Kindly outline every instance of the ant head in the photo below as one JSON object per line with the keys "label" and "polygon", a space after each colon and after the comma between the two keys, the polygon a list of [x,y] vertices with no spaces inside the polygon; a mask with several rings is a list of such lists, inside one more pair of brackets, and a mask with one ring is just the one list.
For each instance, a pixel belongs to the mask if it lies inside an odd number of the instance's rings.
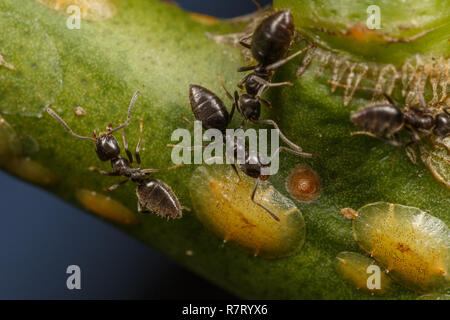
{"label": "ant head", "polygon": [[[107,128],[108,132],[100,134],[96,139],[95,143],[96,141],[95,149],[99,159],[102,161],[108,161],[119,157],[120,153],[120,148],[119,144],[116,139],[112,134],[112,127],[110,124]],[[95,137],[95,132],[93,136]]]}
{"label": "ant head", "polygon": [[242,114],[245,119],[254,120],[258,120],[260,116],[260,110],[261,108],[259,99],[253,97],[248,94],[242,94],[239,99],[239,104]]}
{"label": "ant head", "polygon": [[135,102],[139,94],[139,91],[136,91],[132,98],[128,109],[127,120],[124,124],[119,125],[118,127],[113,129],[112,124],[107,125],[107,133],[102,133],[97,137],[94,130],[94,137],[87,137],[79,135],[73,132],[71,128],[67,124],[57,113],[50,108],[47,108],[47,112],[61,124],[70,134],[76,138],[90,141],[95,142],[95,149],[99,159],[102,161],[112,160],[119,157],[120,153],[120,148],[118,142],[112,134],[116,131],[120,130],[128,126],[131,116],[132,109]]}
{"label": "ant head", "polygon": [[440,136],[438,137],[443,137],[447,136],[450,132],[450,115],[446,113],[441,113],[436,116],[435,121],[435,127],[433,131],[435,135]]}

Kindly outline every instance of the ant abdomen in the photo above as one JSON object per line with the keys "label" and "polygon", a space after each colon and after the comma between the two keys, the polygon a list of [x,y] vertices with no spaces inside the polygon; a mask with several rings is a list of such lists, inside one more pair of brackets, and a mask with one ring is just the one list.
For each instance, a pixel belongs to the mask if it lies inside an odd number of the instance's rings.
{"label": "ant abdomen", "polygon": [[254,58],[262,65],[269,65],[283,58],[288,50],[294,34],[294,24],[292,15],[290,10],[283,10],[275,13],[263,21],[254,32],[252,38],[251,52]]}
{"label": "ant abdomen", "polygon": [[402,128],[404,121],[404,117],[402,111],[396,107],[391,105],[374,105],[376,106],[367,107],[354,113],[351,117],[351,121],[362,128],[368,131],[378,135],[386,135],[386,136],[394,134]]}
{"label": "ant abdomen", "polygon": [[195,85],[190,85],[189,90],[189,97],[192,110],[196,120],[202,121],[202,125],[205,130],[212,128],[217,129],[223,132],[226,130],[229,122],[229,114],[222,100],[209,90],[201,86]]}
{"label": "ant abdomen", "polygon": [[139,184],[136,189],[136,192],[138,200],[139,211],[150,211],[162,217],[172,218],[174,219],[182,217],[182,207],[171,188],[163,182],[157,179],[146,179]]}

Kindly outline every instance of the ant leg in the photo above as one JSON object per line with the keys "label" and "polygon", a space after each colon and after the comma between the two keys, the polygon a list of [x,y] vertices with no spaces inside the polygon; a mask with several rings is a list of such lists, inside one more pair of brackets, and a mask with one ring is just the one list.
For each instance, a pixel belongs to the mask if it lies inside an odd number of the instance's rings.
{"label": "ant leg", "polygon": [[[366,91],[371,92],[377,94],[382,94],[388,101],[391,105],[396,106],[395,102],[393,100],[386,92],[371,88],[365,87],[355,87],[356,90]],[[341,84],[337,82],[330,80],[328,80],[328,84],[329,83],[332,85],[344,88],[350,88],[351,90],[351,87],[347,85]]]}
{"label": "ant leg", "polygon": [[233,103],[229,118],[228,123],[230,123],[233,117],[236,106],[238,102],[238,98],[237,100],[236,97],[237,91],[235,91],[235,98],[233,98],[233,97],[230,92],[229,92],[225,86],[224,82],[220,73],[218,75],[221,85],[225,92],[228,98],[232,101],[234,101],[234,103]]}
{"label": "ant leg", "polygon": [[267,65],[266,70],[273,70],[279,67],[280,67],[297,56],[308,50],[314,46],[313,44],[309,44],[309,45],[293,54],[268,66]]}
{"label": "ant leg", "polygon": [[224,82],[222,77],[220,73],[218,75],[219,81],[228,98],[232,101],[233,101],[233,97],[229,91],[227,89]]}
{"label": "ant leg", "polygon": [[243,89],[243,84],[246,83],[251,74],[246,75],[243,79],[241,79],[237,85],[238,88]]}
{"label": "ant leg", "polygon": [[232,120],[236,107],[236,103],[234,103],[233,102],[232,107],[229,118],[228,122],[229,124]]}
{"label": "ant leg", "polygon": [[250,120],[254,123],[265,124],[273,126],[278,133],[281,139],[293,149],[296,151],[301,152],[302,150],[303,149],[299,146],[290,141],[281,131],[278,126],[273,120],[268,119],[266,120]]}
{"label": "ant leg", "polygon": [[109,172],[105,171],[93,166],[89,167],[90,172],[91,171],[95,171],[102,175],[109,176],[119,176],[120,174],[116,172]]}
{"label": "ant leg", "polygon": [[280,119],[279,115],[276,109],[273,109],[273,108],[270,102],[264,99],[260,98],[258,99],[265,104],[267,108],[273,111],[274,112],[277,119],[277,120],[281,120]]}
{"label": "ant leg", "polygon": [[258,97],[262,96],[262,95],[267,88],[268,87],[275,87],[287,85],[288,86],[293,86],[293,83],[289,82],[285,82],[273,83],[266,80],[260,77],[256,76],[253,76],[254,80],[258,82],[258,83],[262,85],[257,94]]}
{"label": "ant leg", "polygon": [[241,178],[238,171],[236,166],[235,163],[232,163],[231,165],[234,171],[238,177],[239,179],[240,182],[241,180]]}
{"label": "ant leg", "polygon": [[137,206],[138,212],[141,213],[149,212],[149,210],[141,205],[141,204],[138,200]]}
{"label": "ant leg", "polygon": [[442,141],[445,139],[450,136],[450,135],[448,135],[446,136],[437,138],[434,142],[434,144],[446,150],[447,154],[450,155],[450,150],[449,146],[448,146]]}
{"label": "ant leg", "polygon": [[122,185],[128,182],[129,180],[130,179],[125,179],[127,180],[124,180],[118,183],[113,185],[108,188],[106,188],[106,191],[112,191],[116,189]]}
{"label": "ant leg", "polygon": [[[123,142],[124,148],[128,158],[130,164],[133,163],[133,158],[131,153],[128,148],[128,142],[126,136],[125,129],[122,130]],[[121,121],[119,121],[119,125],[122,125]]]}
{"label": "ant leg", "polygon": [[140,122],[139,137],[139,139],[136,147],[135,154],[137,165],[138,169],[139,168],[141,167],[141,163],[140,152],[142,141],[143,125],[143,121],[141,118]]}
{"label": "ant leg", "polygon": [[251,49],[251,45],[250,45],[245,42],[244,41],[252,37],[253,34],[248,34],[250,35],[247,35],[243,37],[239,40],[239,44],[248,49]]}
{"label": "ant leg", "polygon": [[299,152],[286,147],[279,147],[273,154],[267,164],[269,164],[278,156],[281,151],[285,151],[289,153],[293,154],[300,157],[309,158],[314,158],[316,157],[312,154],[303,152]]}
{"label": "ant leg", "polygon": [[414,141],[417,142],[421,140],[421,139],[417,132],[414,130],[410,128],[405,126],[406,127],[404,127],[407,133],[410,134]]}
{"label": "ant leg", "polygon": [[263,209],[273,217],[276,221],[280,221],[280,219],[270,210],[260,203],[254,200],[256,192],[258,187],[259,181],[259,179],[256,179],[255,185],[253,191],[251,195],[251,201],[255,204],[262,208]]}
{"label": "ant leg", "polygon": [[282,151],[285,151],[292,154],[296,155],[300,157],[309,158],[315,158],[315,156],[314,155],[309,153],[301,152],[285,147],[281,146],[283,147],[280,147],[275,151],[273,156],[271,158],[271,162],[275,156]]}
{"label": "ant leg", "polygon": [[158,169],[145,169],[141,170],[141,174],[142,173],[146,175],[158,172],[172,170],[183,166],[184,164],[182,163],[180,164],[166,168]]}
{"label": "ant leg", "polygon": [[413,150],[412,145],[416,142],[412,141],[410,141],[404,145],[405,151],[405,152],[407,156],[413,164],[415,164],[417,163],[417,159],[416,152]]}
{"label": "ant leg", "polygon": [[237,70],[237,72],[244,72],[256,69],[259,65],[256,65],[252,66],[248,66],[242,67]]}
{"label": "ant leg", "polygon": [[353,132],[352,131],[351,136],[358,135],[366,135],[383,141],[394,146],[398,147],[402,146],[402,143],[399,143],[401,142],[390,139],[386,139],[378,136],[370,132],[364,131],[356,131],[358,132]]}

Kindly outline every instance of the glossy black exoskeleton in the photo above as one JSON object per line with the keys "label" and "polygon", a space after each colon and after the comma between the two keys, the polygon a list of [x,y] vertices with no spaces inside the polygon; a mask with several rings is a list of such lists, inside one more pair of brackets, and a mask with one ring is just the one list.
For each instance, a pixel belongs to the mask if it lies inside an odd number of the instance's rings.
{"label": "glossy black exoskeleton", "polygon": [[[246,93],[254,97],[260,98],[267,88],[286,85],[293,85],[289,82],[272,83],[270,81],[274,74],[274,70],[281,66],[312,47],[312,44],[287,57],[285,57],[289,49],[294,38],[295,28],[292,15],[290,10],[281,10],[264,19],[258,26],[253,33],[242,38],[239,42],[241,45],[251,50],[252,55],[258,63],[257,65],[239,68],[238,72],[255,70],[246,76],[239,82],[238,87],[242,89],[245,84]],[[244,42],[251,37],[251,44]]]}
{"label": "glossy black exoskeleton", "polygon": [[[426,136],[434,135],[438,138],[434,142],[448,149],[441,141],[450,135],[450,108],[446,107],[436,113],[432,113],[427,107],[423,95],[420,95],[421,108],[411,107],[400,109],[395,103],[389,95],[371,88],[359,87],[356,89],[383,94],[388,102],[366,107],[356,112],[351,115],[351,121],[366,131],[356,132],[352,134],[363,134],[380,138],[395,146],[404,145],[398,140],[393,137],[404,128],[413,138],[413,142],[421,139],[418,132]],[[346,86],[330,81],[333,85],[345,87]]]}
{"label": "glossy black exoskeleton", "polygon": [[98,158],[102,161],[111,161],[112,172],[103,171],[95,167],[90,168],[91,171],[96,171],[103,175],[110,176],[121,176],[126,177],[126,179],[106,189],[111,191],[124,184],[130,180],[138,184],[136,191],[139,212],[149,211],[166,218],[181,218],[183,208],[180,204],[178,199],[170,187],[160,180],[148,178],[150,174],[167,169],[141,169],[140,149],[142,142],[143,121],[140,122],[140,134],[135,153],[137,167],[130,167],[133,162],[133,157],[131,153],[128,149],[128,143],[123,129],[123,143],[127,158],[120,156],[120,146],[113,133],[128,126],[130,122],[132,109],[135,102],[140,92],[136,92],[131,100],[128,111],[126,122],[113,129],[111,123],[107,127],[107,132],[97,135],[94,130],[93,137],[86,137],[75,134],[62,118],[49,108],[46,110],[50,115],[62,124],[67,131],[73,136],[79,139],[93,141]]}
{"label": "glossy black exoskeleton", "polygon": [[192,111],[196,120],[201,121],[204,129],[207,130],[212,128],[217,129],[224,134],[233,117],[235,106],[233,105],[230,115],[228,112],[222,100],[209,90],[201,86],[191,84],[189,87],[189,97]]}

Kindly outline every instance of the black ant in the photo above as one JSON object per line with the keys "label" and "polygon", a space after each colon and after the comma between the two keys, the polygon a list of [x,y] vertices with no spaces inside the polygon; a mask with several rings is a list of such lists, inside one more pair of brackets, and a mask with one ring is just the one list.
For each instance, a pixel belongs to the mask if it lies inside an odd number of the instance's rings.
{"label": "black ant", "polygon": [[[352,114],[351,119],[352,122],[366,130],[352,133],[352,135],[363,134],[381,139],[395,146],[401,146],[402,144],[398,139],[390,138],[398,134],[399,131],[404,128],[412,137],[413,141],[417,142],[421,140],[419,133],[429,136],[433,134],[437,137],[436,144],[441,145],[448,151],[448,147],[444,145],[442,141],[446,138],[450,136],[450,107],[445,107],[442,112],[433,115],[427,107],[423,95],[420,94],[421,109],[411,107],[403,110],[397,107],[395,103],[389,95],[385,93],[375,89],[363,87],[357,87],[357,89],[371,92],[381,94],[387,99],[388,103],[378,104],[366,107]],[[328,81],[334,85],[344,87],[346,86],[332,81]],[[382,138],[387,137],[387,139]]]}
{"label": "black ant", "polygon": [[[201,121],[204,129],[208,129],[213,128],[218,130],[225,134],[227,128],[232,119],[236,106],[241,113],[240,103],[236,100],[233,104],[230,115],[228,112],[222,100],[215,94],[209,90],[199,85],[190,85],[189,90],[190,104],[196,120]],[[267,208],[254,200],[259,180],[267,180],[269,176],[262,174],[262,169],[269,166],[270,162],[266,165],[261,162],[258,155],[254,155],[246,150],[242,150],[243,146],[235,142],[233,146],[235,161],[240,151],[245,156],[244,161],[240,166],[241,170],[247,175],[253,178],[257,179],[251,197],[252,202],[264,209],[279,222],[279,218]],[[271,120],[251,120],[257,123],[267,123],[273,125],[281,137],[292,149],[284,147],[279,147],[272,158],[278,153],[283,150],[302,157],[313,158],[312,154],[302,152],[301,148],[289,141],[281,132],[276,123]],[[239,174],[234,163],[231,165],[238,176]],[[232,99],[231,95],[224,88],[228,96]],[[225,143],[225,141],[219,141],[219,143]],[[174,145],[168,145],[174,147]]]}
{"label": "black ant", "polygon": [[[138,200],[138,211],[143,212],[148,211],[153,212],[163,217],[172,218],[182,218],[182,209],[187,209],[180,205],[179,201],[174,193],[169,186],[160,180],[148,178],[148,175],[159,171],[172,169],[179,166],[172,167],[165,169],[141,169],[140,149],[142,144],[143,120],[140,121],[140,130],[138,143],[136,147],[135,155],[137,166],[136,168],[130,166],[133,162],[133,157],[131,153],[128,149],[128,144],[124,129],[129,125],[133,106],[140,92],[136,91],[129,105],[126,122],[113,129],[112,124],[107,125],[107,133],[101,133],[97,136],[94,130],[93,137],[86,137],[75,134],[62,118],[51,109],[47,109],[48,113],[59,122],[60,122],[69,133],[76,138],[91,141],[95,143],[95,148],[98,158],[102,161],[111,161],[112,172],[103,171],[95,167],[90,168],[91,171],[96,171],[102,175],[111,176],[123,176],[127,179],[111,186],[106,190],[111,191],[131,180],[137,183],[136,193]],[[123,143],[128,159],[120,156],[120,146],[113,133],[122,129]]]}
{"label": "black ant", "polygon": [[222,86],[227,96],[233,103],[233,111],[235,107],[244,119],[243,122],[248,121],[257,124],[263,124],[272,126],[276,129],[281,139],[287,144],[295,151],[302,152],[302,148],[289,140],[281,131],[278,126],[276,122],[270,119],[259,119],[261,111],[261,105],[260,101],[264,102],[268,106],[271,104],[267,101],[260,98],[254,97],[248,94],[239,95],[237,91],[234,91],[234,97],[227,89],[222,82]]}
{"label": "black ant", "polygon": [[[274,87],[286,85],[293,86],[291,82],[270,83],[270,79],[274,76],[274,70],[280,67],[297,56],[311,48],[312,44],[287,57],[285,57],[290,47],[294,37],[295,29],[293,18],[290,10],[281,10],[264,19],[258,26],[253,33],[240,39],[239,43],[246,48],[250,49],[253,57],[257,60],[258,64],[253,66],[240,67],[237,72],[254,71],[246,76],[238,83],[238,87],[242,89],[244,84],[247,94],[256,98],[260,98],[265,91],[270,87]],[[250,38],[252,39],[251,45],[244,41]],[[271,104],[268,104],[269,109]]]}
{"label": "black ant", "polygon": [[[244,158],[244,163],[239,165],[240,169],[248,176],[252,178],[256,179],[254,187],[250,198],[253,203],[257,205],[263,209],[273,217],[276,221],[280,221],[279,217],[275,214],[269,209],[260,203],[255,200],[256,192],[260,181],[265,181],[270,177],[269,173],[271,161],[266,164],[262,163],[260,157],[258,153],[250,152],[245,148],[245,142],[243,146],[238,140],[234,144],[234,156],[235,160],[238,158],[239,154],[243,152]],[[279,147],[272,156],[272,160],[279,152],[283,150],[296,155],[303,157],[312,158],[313,155],[305,153],[295,151],[291,149],[284,147]]]}

